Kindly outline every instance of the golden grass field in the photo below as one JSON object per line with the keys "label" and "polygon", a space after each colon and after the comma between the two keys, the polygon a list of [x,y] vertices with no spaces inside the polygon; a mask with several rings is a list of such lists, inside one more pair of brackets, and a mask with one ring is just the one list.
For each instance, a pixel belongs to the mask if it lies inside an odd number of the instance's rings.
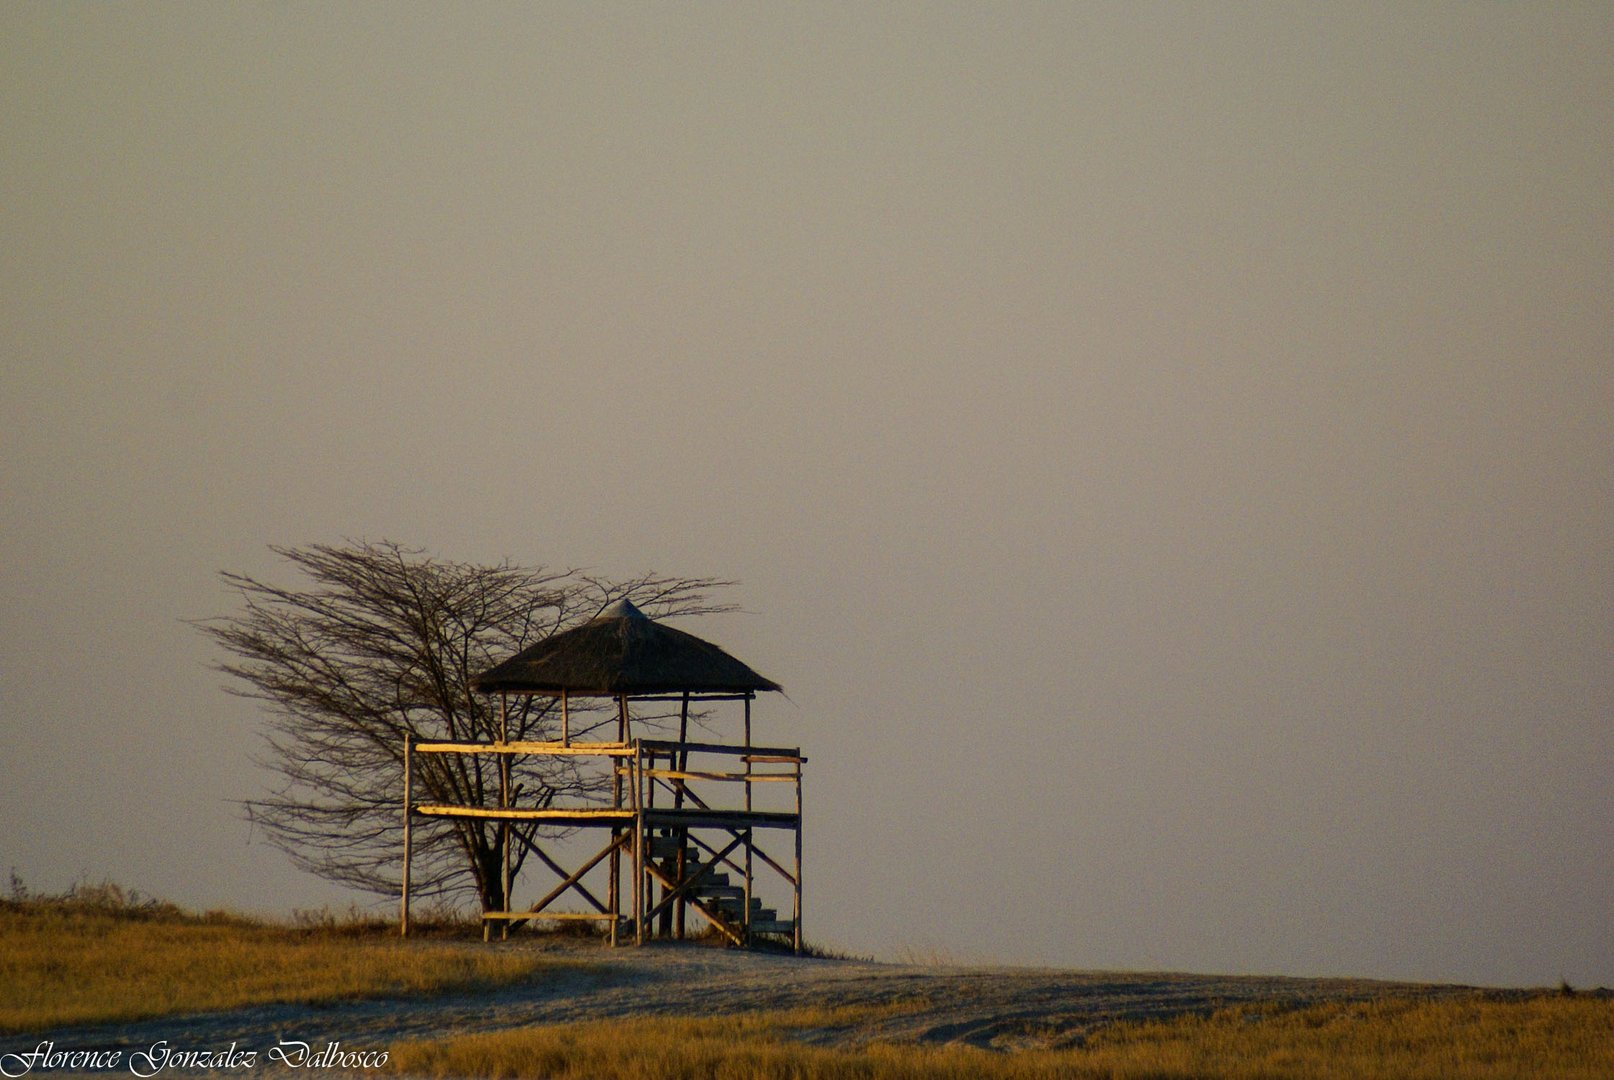
{"label": "golden grass field", "polygon": [[534,957],[404,942],[390,936],[347,933],[336,927],[298,929],[226,914],[190,915],[167,905],[128,904],[115,886],[101,886],[66,898],[0,901],[0,1034],[39,1031],[61,1026],[115,1022],[276,1002],[309,1004],[367,997],[428,994],[470,985],[506,983],[530,974],[539,962]]}
{"label": "golden grass field", "polygon": [[539,1077],[567,1080],[1054,1080],[1467,1080],[1603,1080],[1614,1075],[1614,1001],[1547,995],[1517,1000],[1385,1000],[1300,1009],[1246,1008],[1143,1024],[1117,1024],[1101,1030],[1080,1049],[1002,1053],[965,1047],[876,1044],[859,1048],[814,1046],[792,1041],[792,1033],[850,1021],[816,1010],[705,1019],[655,1019],[554,1026],[393,1046],[392,1067],[407,1075],[439,1077]]}
{"label": "golden grass field", "polygon": [[[388,1044],[389,1070],[400,1075],[442,1077],[540,1077],[580,1080],[731,1078],[735,1080],[902,1080],[923,1078],[1167,1080],[1378,1079],[1614,1078],[1614,1002],[1607,994],[1560,991],[1408,993],[1301,1007],[1279,1002],[1248,1004],[1145,1022],[1114,1022],[1095,1028],[1074,1048],[1004,1052],[957,1045],[837,1039],[876,1015],[920,1014],[935,1003],[924,999],[694,1017],[628,1015],[579,1023],[538,1023],[449,1038],[442,1030]],[[69,1025],[108,1024],[278,1002],[311,1004],[420,997],[459,991],[530,995],[553,978],[591,977],[599,952],[575,950],[560,961],[525,949],[471,948],[451,942],[395,939],[380,922],[278,925],[226,914],[190,915],[167,905],[131,904],[114,886],[65,897],[0,900],[0,1034],[42,1033]],[[493,1014],[474,997],[467,1006],[477,1015]],[[936,993],[948,993],[943,972]]]}

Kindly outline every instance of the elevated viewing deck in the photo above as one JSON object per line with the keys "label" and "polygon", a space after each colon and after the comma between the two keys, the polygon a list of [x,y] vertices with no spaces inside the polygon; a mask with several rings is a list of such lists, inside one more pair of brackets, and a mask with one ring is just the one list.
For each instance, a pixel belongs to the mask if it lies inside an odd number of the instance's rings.
{"label": "elevated viewing deck", "polygon": [[[752,703],[757,693],[780,688],[709,642],[657,623],[624,599],[585,624],[552,636],[477,677],[478,689],[499,695],[497,738],[485,741],[428,741],[405,738],[402,927],[407,934],[413,824],[418,817],[440,829],[497,829],[503,877],[487,892],[504,898],[502,909],[483,911],[485,938],[497,924],[501,936],[535,918],[603,921],[613,946],[626,931],[638,944],[655,935],[684,938],[690,911],[732,945],[749,945],[761,935],[782,936],[801,951],[802,768],[806,761],[799,748],[752,744]],[[614,741],[572,740],[572,699],[614,699]],[[706,725],[705,708],[721,701],[743,704],[742,742],[692,741],[690,720]],[[510,900],[517,877],[529,859],[559,876],[559,883],[524,910]],[[634,737],[630,705],[649,706],[651,731],[667,730],[676,714],[678,738]],[[788,888],[789,918],[760,896],[759,869],[775,888]],[[440,797],[417,803],[412,797],[416,769],[428,767]],[[776,858],[757,843],[761,830],[789,838],[793,850]],[[609,725],[597,703],[587,712],[584,735]],[[564,864],[581,843],[588,855],[572,870]],[[586,910],[562,910],[556,905],[565,897],[581,901]],[[559,719],[559,740],[522,737],[552,734]],[[582,838],[609,833],[602,847]],[[518,699],[513,731],[511,697]]]}
{"label": "elevated viewing deck", "polygon": [[[534,918],[604,921],[613,944],[626,928],[640,944],[659,929],[682,937],[687,911],[693,911],[735,945],[749,944],[755,935],[788,934],[794,949],[800,949],[801,771],[806,759],[796,747],[769,747],[639,738],[628,742],[405,742],[405,768],[412,778],[417,755],[494,755],[507,762],[512,757],[596,758],[606,763],[613,805],[513,806],[506,770],[501,770],[500,806],[479,806],[412,803],[406,794],[405,929],[407,933],[409,823],[414,817],[496,822],[505,833],[506,893],[509,897],[511,852],[517,844],[561,877],[561,883],[531,907],[483,912],[484,925],[502,924],[501,934]],[[568,829],[608,828],[610,839],[575,872],[569,872],[540,845],[537,829],[545,826]],[[755,896],[757,863],[769,868],[791,888],[791,918],[783,919]],[[791,784],[792,810],[764,810],[751,807],[753,785]],[[792,868],[771,857],[754,839],[757,830],[779,830],[794,834]],[[742,785],[745,806],[721,805],[706,785]],[[584,884],[586,875],[609,860],[605,901]],[[691,755],[730,759],[742,768],[690,768]],[[592,911],[562,911],[551,907],[569,892],[581,898]],[[620,887],[622,856],[631,864],[631,888]],[[741,884],[730,883],[729,870],[738,874]],[[631,908],[623,910],[623,897],[631,896]],[[666,802],[656,806],[658,791]]]}

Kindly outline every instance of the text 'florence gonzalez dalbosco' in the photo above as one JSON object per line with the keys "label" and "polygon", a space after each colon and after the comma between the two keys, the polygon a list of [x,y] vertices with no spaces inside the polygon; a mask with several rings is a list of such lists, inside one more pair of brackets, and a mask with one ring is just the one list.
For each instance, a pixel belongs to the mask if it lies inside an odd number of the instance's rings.
{"label": "text 'florence gonzalez dalbosco'", "polygon": [[143,1078],[156,1076],[167,1070],[243,1071],[258,1068],[260,1056],[268,1063],[295,1069],[359,1069],[384,1068],[389,1062],[388,1050],[344,1050],[340,1041],[329,1041],[317,1049],[307,1042],[282,1040],[263,1051],[241,1048],[235,1041],[222,1050],[172,1048],[164,1039],[143,1050],[81,1050],[58,1048],[53,1041],[42,1042],[32,1051],[0,1055],[0,1075],[13,1080],[30,1074],[61,1070],[86,1071],[126,1071]]}

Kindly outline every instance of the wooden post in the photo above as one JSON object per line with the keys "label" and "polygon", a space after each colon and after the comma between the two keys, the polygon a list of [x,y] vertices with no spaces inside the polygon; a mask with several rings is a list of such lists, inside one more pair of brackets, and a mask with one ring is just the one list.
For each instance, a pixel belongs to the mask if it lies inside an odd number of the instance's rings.
{"label": "wooden post", "polygon": [[[746,944],[750,945],[749,932],[751,920],[751,898],[753,894],[754,870],[752,831],[748,829],[745,835],[745,883],[743,924],[745,928]],[[745,759],[745,773],[748,778],[754,769],[749,752],[752,745],[752,724],[751,711],[752,695],[749,691],[744,700],[744,741],[747,752]],[[745,793],[745,811],[750,812],[753,808],[753,786],[749,780],[744,783]]]}
{"label": "wooden post", "polygon": [[[514,911],[511,897],[512,879],[511,822],[505,820],[501,823],[500,838],[502,865],[502,900],[504,911]],[[500,809],[510,808],[510,786],[511,774],[510,755],[501,753],[499,757],[500,775]],[[509,742],[508,723],[508,695],[501,691],[500,698],[500,742]],[[505,920],[500,922],[500,939],[507,940],[509,933],[509,922]]]}
{"label": "wooden post", "polygon": [[645,804],[643,754],[641,743],[636,740],[634,744],[633,770],[634,802],[636,811],[633,859],[634,886],[633,891],[635,934],[635,944],[641,947],[644,943],[645,840],[644,817]]}
{"label": "wooden post", "polygon": [[[653,860],[652,840],[641,821],[639,833],[645,849],[640,860],[640,871],[641,875],[648,875],[647,867]],[[654,811],[656,802],[656,784],[653,778],[648,778],[643,786],[643,805],[646,813]],[[642,887],[647,890],[644,902],[645,911],[653,905],[655,887],[646,876]],[[658,757],[656,752],[652,750],[648,754],[647,759],[652,772],[656,769]],[[670,911],[664,911],[660,917],[662,927],[670,927]],[[643,933],[648,937],[654,936],[658,933],[654,924],[645,926]],[[661,886],[663,900],[666,895],[666,886]],[[667,936],[664,929],[660,936]]]}
{"label": "wooden post", "polygon": [[[614,948],[619,944],[619,924],[621,920],[621,850],[619,845],[612,848],[609,867],[608,904],[612,918],[610,924],[609,945]],[[612,759],[612,809],[622,810],[623,783],[617,759]],[[628,719],[627,699],[625,694],[618,694],[619,742],[626,743]],[[613,827],[612,834],[613,840],[620,838],[621,829]]]}
{"label": "wooden post", "polygon": [[802,919],[802,893],[803,809],[801,767],[799,762],[795,765],[796,777],[795,791],[796,795],[795,860],[794,866],[795,874],[793,913],[793,952],[799,956],[803,948]]}
{"label": "wooden post", "polygon": [[[690,703],[690,691],[684,691],[682,695],[680,716],[679,737],[680,744],[687,744],[688,738],[689,707]],[[687,748],[681,751],[677,767],[681,772],[688,769],[688,752]],[[681,808],[683,804],[682,790],[679,789],[675,803],[676,807]]]}
{"label": "wooden post", "polygon": [[561,692],[562,727],[562,746],[570,746],[569,719],[569,695],[567,690],[563,688]]}
{"label": "wooden post", "polygon": [[[677,843],[675,880],[683,882],[686,872],[686,852],[688,845],[687,830],[680,828],[672,831]],[[678,941],[685,938],[687,906],[681,897],[676,903],[671,913],[675,923],[675,936]],[[690,695],[687,690],[682,693],[679,732],[679,744],[687,747]],[[680,750],[675,759],[677,768],[681,771],[688,771],[688,748]],[[683,782],[675,787],[674,809],[682,809],[685,801]],[[663,900],[668,890],[663,886]]]}
{"label": "wooden post", "polygon": [[608,894],[607,901],[608,913],[611,917],[609,921],[609,945],[614,948],[618,945],[618,926],[620,913],[619,888],[620,847],[615,843],[620,837],[620,828],[612,827],[611,834],[613,842],[609,862]]}
{"label": "wooden post", "polygon": [[411,791],[412,783],[412,734],[406,733],[404,751],[403,818],[403,855],[401,879],[400,935],[407,938],[409,931],[409,901],[412,839]]}

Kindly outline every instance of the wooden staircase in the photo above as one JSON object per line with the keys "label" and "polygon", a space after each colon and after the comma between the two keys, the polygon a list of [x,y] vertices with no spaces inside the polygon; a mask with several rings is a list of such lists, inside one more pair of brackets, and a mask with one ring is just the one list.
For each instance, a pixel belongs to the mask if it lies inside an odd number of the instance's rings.
{"label": "wooden staircase", "polygon": [[652,836],[647,846],[647,854],[661,872],[676,884],[694,882],[687,894],[706,918],[721,922],[730,934],[743,940],[748,934],[793,935],[794,920],[778,918],[777,909],[765,907],[762,899],[752,896],[747,906],[744,887],[732,883],[729,875],[704,860],[705,852],[692,844],[682,846],[682,874],[679,867],[680,841],[675,836]]}

